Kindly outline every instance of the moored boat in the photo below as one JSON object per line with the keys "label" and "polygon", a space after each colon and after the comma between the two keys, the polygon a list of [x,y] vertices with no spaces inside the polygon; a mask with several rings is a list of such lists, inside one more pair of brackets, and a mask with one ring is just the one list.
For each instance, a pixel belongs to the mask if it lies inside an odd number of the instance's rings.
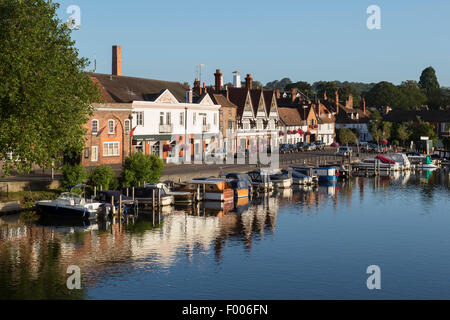
{"label": "moored boat", "polygon": [[251,178],[252,182],[253,190],[260,191],[264,191],[264,192],[273,190],[274,189],[274,185],[272,181],[270,179],[269,172],[265,170],[261,169],[256,169],[258,170],[254,170],[247,173],[250,178]]}
{"label": "moored boat", "polygon": [[187,184],[188,189],[198,190],[202,197],[202,199],[208,201],[233,202],[234,198],[234,191],[227,180],[219,178],[201,178],[190,180]]}
{"label": "moored boat", "polygon": [[291,188],[292,184],[292,179],[290,176],[289,172],[285,173],[281,171],[280,171],[270,175],[270,179],[273,183],[275,188],[280,189],[284,189]]}
{"label": "moored boat", "polygon": [[135,198],[138,202],[139,206],[169,206],[174,204],[174,196],[167,193],[167,189],[165,188],[163,184],[158,183],[156,184],[147,184],[143,187],[135,188]]}
{"label": "moored boat", "polygon": [[303,174],[312,175],[313,177],[317,177],[318,182],[324,183],[328,183],[337,182],[338,180],[338,171],[336,167],[313,167],[295,166],[290,167],[294,170]]}
{"label": "moored boat", "polygon": [[[67,218],[87,220],[96,219],[102,205],[102,203],[100,202],[84,199],[85,191],[84,192],[85,185],[78,185],[71,188],[70,192],[64,192],[56,200],[45,200],[36,202],[36,210],[44,217],[48,217]],[[75,188],[83,188],[83,192],[82,195],[78,195],[72,192],[71,191]]]}

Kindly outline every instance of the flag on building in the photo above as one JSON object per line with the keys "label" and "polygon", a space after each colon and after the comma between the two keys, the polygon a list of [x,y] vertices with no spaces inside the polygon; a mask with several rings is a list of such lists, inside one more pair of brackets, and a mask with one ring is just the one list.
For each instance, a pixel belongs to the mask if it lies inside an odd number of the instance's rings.
{"label": "flag on building", "polygon": [[97,133],[97,137],[100,137],[105,129],[106,129],[106,126],[105,126]]}
{"label": "flag on building", "polygon": [[130,134],[131,138],[133,136],[135,131],[137,127],[138,126],[134,127],[131,131]]}

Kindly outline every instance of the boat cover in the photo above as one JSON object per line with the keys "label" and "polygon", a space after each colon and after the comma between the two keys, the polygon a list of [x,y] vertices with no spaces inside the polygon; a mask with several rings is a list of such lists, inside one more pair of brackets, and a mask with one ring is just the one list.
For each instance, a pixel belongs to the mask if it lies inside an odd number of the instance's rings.
{"label": "boat cover", "polygon": [[393,160],[388,158],[381,155],[378,155],[376,158],[380,160],[383,163],[395,164],[397,162]]}

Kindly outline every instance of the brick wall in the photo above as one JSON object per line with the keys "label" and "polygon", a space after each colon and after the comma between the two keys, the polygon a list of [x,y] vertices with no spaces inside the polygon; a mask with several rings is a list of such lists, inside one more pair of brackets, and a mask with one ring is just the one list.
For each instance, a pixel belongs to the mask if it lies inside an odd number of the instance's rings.
{"label": "brick wall", "polygon": [[[129,156],[130,144],[130,138],[129,133],[125,133],[125,120],[129,120],[131,114],[131,110],[115,110],[100,108],[96,108],[93,115],[85,125],[87,131],[85,135],[85,145],[82,156],[82,165],[86,167],[105,165],[122,164],[125,157]],[[117,155],[107,156],[104,152],[105,143],[109,142],[118,142],[119,146]],[[98,132],[106,126],[105,130],[98,137],[92,130],[93,119],[98,121]],[[114,133],[110,134],[109,132],[108,123],[109,120],[114,120]],[[94,161],[94,147],[97,147],[98,153],[97,161]],[[132,129],[130,124],[129,130]]]}

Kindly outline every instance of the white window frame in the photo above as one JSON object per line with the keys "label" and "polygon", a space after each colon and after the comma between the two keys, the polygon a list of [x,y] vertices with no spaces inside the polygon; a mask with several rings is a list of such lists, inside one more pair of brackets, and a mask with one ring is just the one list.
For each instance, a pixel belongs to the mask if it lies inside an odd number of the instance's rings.
{"label": "white window frame", "polygon": [[[91,123],[91,127],[92,135],[97,135],[99,130],[99,120],[95,119],[93,119]],[[96,129],[94,132],[94,123],[96,123]]]}
{"label": "white window frame", "polygon": [[[120,155],[120,142],[116,141],[112,141],[114,142],[104,142],[103,145],[103,157],[119,157]],[[113,152],[116,151],[115,145],[117,145],[117,153]],[[111,155],[110,152],[111,149],[113,151]],[[112,147],[109,146],[113,145],[112,146]]]}
{"label": "white window frame", "polygon": [[97,162],[98,160],[98,146],[92,146],[91,155],[91,161],[93,162]]}
{"label": "white window frame", "polygon": [[[111,119],[109,119],[108,122],[108,134],[113,135],[111,134],[115,134],[115,120]],[[111,123],[112,121],[112,131],[110,125]]]}
{"label": "white window frame", "polygon": [[184,126],[184,112],[180,112],[180,122],[179,122],[181,126]]}
{"label": "white window frame", "polygon": [[131,121],[129,119],[125,119],[127,120],[124,120],[124,128],[125,134],[129,134],[131,130]]}
{"label": "white window frame", "polygon": [[144,126],[144,113],[143,111],[139,111],[135,113],[136,115],[136,125],[139,126]]}

